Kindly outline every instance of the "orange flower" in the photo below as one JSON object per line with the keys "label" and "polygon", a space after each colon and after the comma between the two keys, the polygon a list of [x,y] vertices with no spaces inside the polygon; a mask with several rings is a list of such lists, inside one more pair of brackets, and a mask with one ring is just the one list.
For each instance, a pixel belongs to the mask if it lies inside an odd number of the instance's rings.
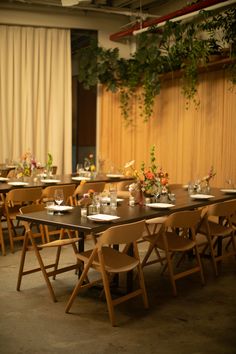
{"label": "orange flower", "polygon": [[149,180],[153,180],[155,177],[154,173],[150,171],[148,171],[145,173],[145,177]]}

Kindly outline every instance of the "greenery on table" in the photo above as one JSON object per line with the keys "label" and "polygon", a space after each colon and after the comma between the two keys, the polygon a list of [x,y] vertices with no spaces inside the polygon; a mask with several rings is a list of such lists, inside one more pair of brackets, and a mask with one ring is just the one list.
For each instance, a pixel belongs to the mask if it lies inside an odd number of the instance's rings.
{"label": "greenery on table", "polygon": [[[164,74],[180,70],[182,74],[181,79],[182,94],[186,97],[186,109],[192,100],[196,107],[200,104],[197,93],[199,66],[204,66],[209,62],[211,54],[225,55],[225,48],[229,49],[228,56],[236,60],[236,8],[231,8],[215,15],[211,12],[201,11],[196,22],[172,22],[168,20],[162,29],[155,26],[148,31],[137,36],[137,51],[128,59],[119,57],[119,49],[105,49],[99,46],[94,41],[87,47],[81,49],[79,53],[79,74],[78,78],[85,88],[91,88],[100,83],[106,85],[107,90],[120,93],[120,104],[123,116],[128,123],[132,121],[131,114],[132,98],[138,99],[142,117],[146,121],[152,116],[155,97],[160,93],[162,80],[165,76]],[[227,66],[230,81],[234,84],[236,83],[236,64],[234,60]]]}

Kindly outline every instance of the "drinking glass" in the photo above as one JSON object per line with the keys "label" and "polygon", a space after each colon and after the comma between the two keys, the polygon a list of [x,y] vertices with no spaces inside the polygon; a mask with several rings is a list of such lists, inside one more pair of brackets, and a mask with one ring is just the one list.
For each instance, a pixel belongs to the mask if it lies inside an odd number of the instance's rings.
{"label": "drinking glass", "polygon": [[[63,189],[56,189],[54,193],[54,198],[55,202],[59,207],[63,202],[64,198]],[[62,215],[59,210],[58,215]]]}
{"label": "drinking glass", "polygon": [[84,163],[84,169],[87,171],[89,171],[90,167],[90,162],[87,160],[85,160]]}

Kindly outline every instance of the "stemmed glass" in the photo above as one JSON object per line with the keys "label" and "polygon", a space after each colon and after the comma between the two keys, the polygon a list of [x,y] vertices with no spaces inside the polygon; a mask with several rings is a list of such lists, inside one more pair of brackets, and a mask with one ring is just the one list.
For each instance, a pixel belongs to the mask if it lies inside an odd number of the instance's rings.
{"label": "stemmed glass", "polygon": [[85,159],[84,164],[84,169],[87,171],[89,171],[90,166],[90,162],[89,161]]}
{"label": "stemmed glass", "polygon": [[[63,189],[56,189],[54,193],[54,199],[57,205],[60,206],[62,203],[64,199]],[[62,212],[61,214],[59,210],[58,215],[62,215]]]}

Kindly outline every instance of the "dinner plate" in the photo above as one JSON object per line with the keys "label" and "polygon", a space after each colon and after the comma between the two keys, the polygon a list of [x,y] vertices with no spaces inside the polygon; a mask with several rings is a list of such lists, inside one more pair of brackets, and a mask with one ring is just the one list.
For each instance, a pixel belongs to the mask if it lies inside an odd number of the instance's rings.
{"label": "dinner plate", "polygon": [[61,182],[61,180],[55,179],[41,179],[41,182],[44,183],[48,184],[53,183],[57,183]]}
{"label": "dinner plate", "polygon": [[106,176],[109,178],[122,178],[125,176],[122,174],[107,174]]}
{"label": "dinner plate", "polygon": [[96,215],[91,215],[87,216],[88,219],[92,221],[99,222],[103,222],[101,223],[107,222],[111,222],[111,221],[119,219],[120,217],[112,215],[106,214],[94,214]]}
{"label": "dinner plate", "polygon": [[236,193],[236,189],[222,189],[220,190],[224,193],[231,194]]}
{"label": "dinner plate", "polygon": [[79,181],[84,181],[82,180],[88,181],[92,179],[89,177],[78,176],[76,177],[72,177],[72,180]]}
{"label": "dinner plate", "polygon": [[5,177],[0,177],[0,182],[4,182],[9,180],[9,178]]}
{"label": "dinner plate", "polygon": [[58,205],[54,205],[46,207],[46,209],[53,211],[61,212],[62,211],[69,211],[73,209],[73,207],[72,206]]}
{"label": "dinner plate", "polygon": [[193,199],[203,200],[207,200],[215,197],[213,195],[201,194],[194,194],[189,196]]}
{"label": "dinner plate", "polygon": [[14,182],[8,182],[9,185],[16,186],[25,186],[30,184],[26,182],[16,181]]}
{"label": "dinner plate", "polygon": [[148,203],[145,205],[151,208],[158,208],[165,209],[170,208],[175,206],[174,204],[164,203]]}
{"label": "dinner plate", "polygon": [[[101,200],[102,203],[108,203],[109,205],[110,201],[110,197],[102,197]],[[120,202],[124,201],[124,199],[118,198],[117,199],[117,203],[122,203]]]}

